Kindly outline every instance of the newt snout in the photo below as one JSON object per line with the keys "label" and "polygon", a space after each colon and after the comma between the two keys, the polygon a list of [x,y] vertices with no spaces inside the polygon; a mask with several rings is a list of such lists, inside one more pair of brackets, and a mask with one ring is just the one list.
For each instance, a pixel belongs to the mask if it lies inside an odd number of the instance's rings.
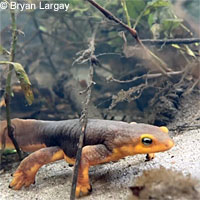
{"label": "newt snout", "polygon": [[166,146],[166,150],[167,150],[171,149],[174,145],[174,141],[173,140],[169,140],[165,146]]}

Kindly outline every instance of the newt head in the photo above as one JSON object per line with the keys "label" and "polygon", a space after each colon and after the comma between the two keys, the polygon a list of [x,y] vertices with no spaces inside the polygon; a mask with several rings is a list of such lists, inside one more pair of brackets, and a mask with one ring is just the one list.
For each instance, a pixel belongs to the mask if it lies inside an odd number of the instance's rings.
{"label": "newt head", "polygon": [[174,146],[174,142],[169,136],[167,127],[159,127],[143,124],[137,124],[144,127],[142,133],[140,130],[140,134],[138,138],[136,139],[133,139],[135,144],[134,149],[135,154],[142,154],[151,153],[162,152],[170,149]]}

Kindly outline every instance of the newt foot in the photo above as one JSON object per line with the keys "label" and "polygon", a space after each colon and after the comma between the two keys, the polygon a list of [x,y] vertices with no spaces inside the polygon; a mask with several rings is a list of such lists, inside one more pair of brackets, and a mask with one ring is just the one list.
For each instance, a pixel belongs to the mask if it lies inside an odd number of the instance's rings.
{"label": "newt foot", "polygon": [[145,162],[153,160],[155,158],[155,154],[154,153],[150,153],[146,155],[146,157]]}
{"label": "newt foot", "polygon": [[92,192],[92,186],[89,184],[85,185],[77,184],[76,189],[76,197],[78,197],[85,196]]}
{"label": "newt foot", "polygon": [[29,176],[31,175],[23,171],[18,170],[13,174],[13,178],[10,184],[9,183],[9,188],[11,188],[15,190],[17,190],[21,189],[22,186],[29,187],[27,186],[31,186],[30,185],[35,183],[35,176],[33,175]]}

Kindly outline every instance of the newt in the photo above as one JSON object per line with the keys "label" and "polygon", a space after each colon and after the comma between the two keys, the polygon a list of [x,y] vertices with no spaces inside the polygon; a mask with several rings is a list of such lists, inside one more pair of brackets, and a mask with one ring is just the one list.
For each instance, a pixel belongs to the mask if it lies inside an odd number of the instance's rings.
{"label": "newt", "polygon": [[[130,156],[138,154],[148,154],[152,155],[152,153],[161,152],[168,150],[174,146],[173,140],[169,136],[167,127],[159,127],[151,125],[139,123],[138,124],[134,123],[132,124],[120,121],[93,119],[89,119],[88,121],[80,165],[79,170],[76,191],[77,197],[89,194],[92,189],[89,179],[89,173],[88,173],[90,166],[94,166],[112,161],[116,161],[127,156]],[[28,119],[25,120],[16,118],[11,120],[12,126],[14,130],[13,134],[21,150],[25,152],[33,152],[21,162],[14,175],[9,187],[15,190],[19,190],[23,186],[27,187],[34,183],[36,174],[40,167],[48,163],[63,159],[64,159],[70,164],[74,164],[75,160],[80,133],[80,123],[78,119],[59,121],[47,121]],[[7,121],[0,121],[0,143],[4,134],[6,137],[6,148],[14,148],[13,144],[8,136],[7,129]]]}

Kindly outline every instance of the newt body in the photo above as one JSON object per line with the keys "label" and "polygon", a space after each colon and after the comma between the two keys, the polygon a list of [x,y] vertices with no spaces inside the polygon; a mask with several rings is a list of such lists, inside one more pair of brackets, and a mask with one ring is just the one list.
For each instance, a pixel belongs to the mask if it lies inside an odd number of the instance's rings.
{"label": "newt body", "polygon": [[[88,171],[90,167],[96,165],[112,161],[116,161],[126,156],[138,154],[147,154],[165,151],[171,148],[174,144],[167,133],[167,127],[160,127],[144,124],[131,124],[124,122],[107,120],[89,119],[88,121],[84,143],[76,190],[76,196],[85,195],[91,191],[91,186],[89,182],[89,178]],[[60,121],[50,121],[32,120],[12,119],[12,125],[14,129],[14,135],[21,149],[26,152],[31,152],[36,151],[22,161],[16,172],[14,173],[14,177],[10,185],[11,188],[16,189],[20,189],[23,185],[28,186],[34,182],[36,174],[40,167],[46,164],[58,160],[65,159],[69,164],[74,164],[75,160],[80,133],[80,126],[79,119]],[[7,134],[6,121],[2,121],[0,125],[0,141],[4,133],[6,136],[6,148],[14,148]]]}

